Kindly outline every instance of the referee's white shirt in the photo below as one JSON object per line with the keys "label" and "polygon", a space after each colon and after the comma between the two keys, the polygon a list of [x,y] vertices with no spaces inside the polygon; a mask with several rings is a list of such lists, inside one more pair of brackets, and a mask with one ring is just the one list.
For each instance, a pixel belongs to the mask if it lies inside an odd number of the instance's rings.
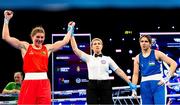
{"label": "referee's white shirt", "polygon": [[89,80],[108,80],[110,79],[109,74],[109,68],[111,68],[114,72],[118,67],[118,66],[111,57],[107,56],[104,56],[104,55],[101,57],[94,57],[94,55],[89,55],[83,52],[80,58],[85,62],[86,62],[88,69],[88,76]]}

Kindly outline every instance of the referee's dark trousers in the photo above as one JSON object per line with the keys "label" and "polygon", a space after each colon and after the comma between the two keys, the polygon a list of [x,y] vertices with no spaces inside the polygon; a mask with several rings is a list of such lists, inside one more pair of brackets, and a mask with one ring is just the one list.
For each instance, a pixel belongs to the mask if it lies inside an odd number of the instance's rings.
{"label": "referee's dark trousers", "polygon": [[87,104],[90,105],[95,104],[93,105],[103,104],[101,105],[106,104],[113,104],[112,97],[112,91],[111,80],[89,80],[87,90]]}

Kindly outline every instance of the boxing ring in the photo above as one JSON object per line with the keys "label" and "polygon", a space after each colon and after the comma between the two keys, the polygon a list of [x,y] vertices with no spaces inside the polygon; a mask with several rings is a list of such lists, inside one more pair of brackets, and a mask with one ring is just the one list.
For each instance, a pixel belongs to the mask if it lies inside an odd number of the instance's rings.
{"label": "boxing ring", "polygon": [[[137,96],[137,98],[136,99],[131,96],[131,92],[129,86],[125,86],[121,87],[114,87],[112,88],[113,92],[112,97],[114,104],[115,105],[130,105],[128,104],[135,105],[141,105],[141,96]],[[52,99],[53,102],[57,103],[61,103],[63,105],[63,102],[67,101],[69,102],[73,102],[71,103],[78,101],[82,101],[86,103],[84,104],[88,104],[84,101],[86,101],[86,98],[84,97],[82,98],[72,98],[56,99]],[[86,94],[86,90],[84,89],[80,89],[82,90],[75,90],[61,91],[57,91],[52,94],[56,95],[71,94],[77,93],[82,94]],[[167,99],[170,98],[174,97],[175,98],[179,98],[180,100],[180,94],[167,94]],[[172,86],[179,85],[180,87],[180,83],[169,83],[165,85],[167,86],[174,85]],[[122,96],[122,91],[126,91],[129,92],[129,95],[126,94],[126,96]],[[140,85],[137,85],[138,89],[140,88]],[[139,93],[138,91],[137,93]],[[170,103],[169,105],[171,105]]]}
{"label": "boxing ring", "polygon": [[[131,104],[132,105],[137,104],[135,105],[140,104],[140,101],[141,97],[139,96],[138,95],[136,99],[131,96],[131,92],[129,86],[124,86],[122,87],[114,87],[112,88],[113,92],[112,96],[114,97],[112,97],[114,104],[115,105],[127,105]],[[140,85],[137,85],[138,90],[140,87]],[[122,95],[123,91],[124,93],[122,97]]]}
{"label": "boxing ring", "polygon": [[[114,87],[112,88],[113,92],[112,96],[113,98],[112,97],[114,104],[115,105],[130,105],[128,104],[135,105],[140,105],[141,103],[141,97],[139,96],[138,95],[136,99],[131,96],[131,92],[129,88],[129,86],[124,86],[122,87]],[[66,98],[52,99],[52,104],[57,105],[58,102],[58,105],[63,105],[64,102],[68,102],[75,103],[74,105],[78,105],[78,101],[80,103],[84,103],[85,105],[87,104],[86,101],[86,97],[75,98],[75,97],[73,98]],[[76,90],[60,91],[56,91],[51,93],[54,95],[66,95],[79,94],[80,96],[82,95],[86,95],[86,91],[85,89],[81,89],[80,90]],[[9,100],[11,101],[3,100],[1,99],[0,101],[0,105],[9,105],[9,104],[13,105],[17,104],[17,100]],[[7,99],[11,97],[18,97],[18,95],[16,94],[0,94],[0,96],[1,98],[5,98]],[[178,98],[179,100],[177,101],[180,101],[180,97],[180,93],[178,94],[167,94],[167,98]],[[168,83],[167,86],[173,86],[177,85],[180,86],[180,83]],[[123,96],[122,95],[122,91],[125,92],[129,92],[129,95]],[[139,84],[138,87],[139,88],[140,88]],[[170,103],[169,105],[171,105]]]}
{"label": "boxing ring", "polygon": [[[142,97],[138,96],[137,95],[137,99],[135,99],[131,96],[121,96],[120,91],[126,89],[131,93],[129,89],[129,86],[125,86],[121,87],[114,87],[112,88],[114,93],[113,95],[112,93],[114,105],[127,105],[131,104],[133,105],[135,100],[136,102],[137,100],[136,105],[137,103],[140,104],[140,98]],[[86,94],[86,90],[84,89],[80,89],[82,90],[77,90],[61,91],[57,91],[52,94],[56,95],[71,94],[77,93],[82,94]],[[60,103],[66,101],[73,102],[71,103],[78,101],[84,101],[86,105],[86,99],[85,97],[83,98],[73,98],[57,99],[53,99],[52,101],[56,103]],[[140,87],[138,84],[138,88]]]}
{"label": "boxing ring", "polygon": [[17,105],[17,100],[13,100],[9,98],[19,97],[18,96],[18,94],[0,94],[0,100],[1,98],[0,103],[0,105]]}

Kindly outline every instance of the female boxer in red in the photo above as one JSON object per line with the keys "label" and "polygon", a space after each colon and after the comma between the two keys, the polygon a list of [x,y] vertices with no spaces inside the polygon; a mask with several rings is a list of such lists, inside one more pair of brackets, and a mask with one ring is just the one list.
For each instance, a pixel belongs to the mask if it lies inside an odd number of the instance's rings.
{"label": "female boxer in red", "polygon": [[2,38],[8,43],[14,47],[20,50],[23,60],[23,68],[25,75],[24,81],[23,81],[18,100],[18,104],[51,104],[51,91],[50,82],[47,76],[48,68],[48,58],[51,52],[57,51],[59,49],[68,43],[74,30],[75,22],[69,22],[68,27],[68,31],[63,40],[58,41],[52,44],[46,44],[44,45],[43,43],[45,39],[45,32],[43,28],[41,27],[36,27],[32,30],[31,34],[32,44],[29,44],[29,43],[25,41],[21,41],[15,38],[10,36],[9,27],[8,25],[9,21],[13,16],[13,12],[9,10],[5,10],[4,13],[4,21],[2,33]]}

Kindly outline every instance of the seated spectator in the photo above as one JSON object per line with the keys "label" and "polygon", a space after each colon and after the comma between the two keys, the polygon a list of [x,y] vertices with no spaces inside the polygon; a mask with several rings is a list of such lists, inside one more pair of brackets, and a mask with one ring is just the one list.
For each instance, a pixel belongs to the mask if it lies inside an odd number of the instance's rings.
{"label": "seated spectator", "polygon": [[2,94],[18,94],[20,92],[21,84],[23,79],[23,75],[22,72],[15,72],[14,75],[14,82],[9,82],[5,87],[2,92]]}

